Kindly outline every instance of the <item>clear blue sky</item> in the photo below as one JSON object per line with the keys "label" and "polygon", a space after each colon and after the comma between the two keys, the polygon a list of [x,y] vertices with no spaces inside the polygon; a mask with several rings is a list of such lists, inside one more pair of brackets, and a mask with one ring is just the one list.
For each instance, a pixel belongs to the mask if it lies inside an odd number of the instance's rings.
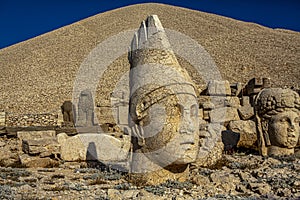
{"label": "clear blue sky", "polygon": [[169,4],[217,14],[245,21],[254,22],[266,26],[274,28],[283,28],[298,31],[300,31],[300,0],[180,0],[176,1],[166,0],[154,0],[150,1],[142,0],[131,0],[127,1],[117,0],[32,0],[0,0],[0,48],[8,46],[58,28],[102,12],[124,6],[138,3],[153,2]]}

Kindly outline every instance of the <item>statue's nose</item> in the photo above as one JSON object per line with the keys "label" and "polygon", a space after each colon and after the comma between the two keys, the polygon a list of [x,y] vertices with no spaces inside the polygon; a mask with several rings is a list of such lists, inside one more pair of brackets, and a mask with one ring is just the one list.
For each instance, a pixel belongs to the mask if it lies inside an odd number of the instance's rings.
{"label": "statue's nose", "polygon": [[[292,123],[288,129],[288,132],[294,132],[295,130],[295,125],[293,124]],[[293,133],[293,135],[294,135],[294,134]]]}
{"label": "statue's nose", "polygon": [[298,123],[293,120],[291,120],[290,127],[289,125],[288,131],[292,131],[290,132],[295,131],[298,129],[299,129],[299,123]]}
{"label": "statue's nose", "polygon": [[183,123],[182,121],[179,132],[182,134],[192,134],[194,133],[196,129],[194,128],[196,128],[195,125],[190,118],[186,118],[188,119],[183,119]]}

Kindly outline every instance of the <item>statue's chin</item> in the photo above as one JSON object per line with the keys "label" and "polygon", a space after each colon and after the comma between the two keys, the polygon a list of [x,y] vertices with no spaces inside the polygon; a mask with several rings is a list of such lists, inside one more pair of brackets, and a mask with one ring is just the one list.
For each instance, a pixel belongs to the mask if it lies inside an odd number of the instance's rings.
{"label": "statue's chin", "polygon": [[179,165],[184,164],[188,164],[194,162],[195,162],[196,158],[196,155],[194,154],[186,154],[176,160],[173,164],[181,164]]}

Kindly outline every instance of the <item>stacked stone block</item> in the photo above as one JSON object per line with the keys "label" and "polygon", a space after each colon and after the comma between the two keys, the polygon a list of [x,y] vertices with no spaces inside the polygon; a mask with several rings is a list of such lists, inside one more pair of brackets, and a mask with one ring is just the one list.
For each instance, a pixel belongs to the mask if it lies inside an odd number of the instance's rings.
{"label": "stacked stone block", "polygon": [[27,167],[49,167],[57,164],[58,155],[60,154],[60,146],[57,140],[55,131],[21,131],[17,133],[19,148],[19,157],[21,164]]}
{"label": "stacked stone block", "polygon": [[56,114],[51,113],[41,114],[27,114],[17,115],[8,113],[7,116],[6,126],[11,127],[20,127],[39,126],[58,126],[58,115]]}
{"label": "stacked stone block", "polygon": [[238,147],[257,149],[257,138],[256,127],[254,119],[254,115],[253,100],[258,92],[264,87],[270,87],[270,79],[255,79],[251,79],[243,88],[241,83],[235,83],[231,84],[227,81],[215,81],[217,80],[210,81],[207,85],[207,89],[202,92],[199,98],[199,115],[204,120],[200,120],[201,127],[205,127],[205,124],[219,124],[223,127],[222,136],[222,140],[224,144],[225,151]]}

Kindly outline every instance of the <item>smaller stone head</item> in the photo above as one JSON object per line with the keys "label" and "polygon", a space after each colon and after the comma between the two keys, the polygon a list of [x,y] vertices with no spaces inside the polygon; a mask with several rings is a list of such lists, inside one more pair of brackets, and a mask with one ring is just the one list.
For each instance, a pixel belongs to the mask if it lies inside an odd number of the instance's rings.
{"label": "smaller stone head", "polygon": [[78,106],[81,107],[78,109],[81,109],[85,111],[95,108],[94,107],[92,94],[90,90],[82,90],[80,94]]}
{"label": "smaller stone head", "polygon": [[294,148],[299,145],[300,141],[299,140],[300,129],[299,125],[300,119],[300,99],[298,93],[297,93],[290,89],[274,88],[268,88],[262,90],[257,96],[255,102],[255,108],[257,121],[259,145],[260,153],[265,156],[266,155],[288,155],[294,153]]}

